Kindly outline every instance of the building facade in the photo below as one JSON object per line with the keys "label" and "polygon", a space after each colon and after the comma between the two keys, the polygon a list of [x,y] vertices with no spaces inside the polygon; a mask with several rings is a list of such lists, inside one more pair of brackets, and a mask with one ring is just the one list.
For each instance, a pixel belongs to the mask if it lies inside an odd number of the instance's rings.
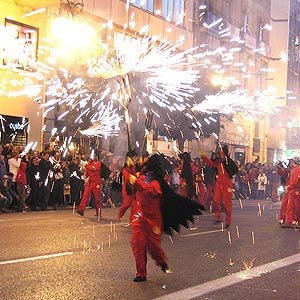
{"label": "building facade", "polygon": [[[263,92],[272,87],[272,92],[278,99],[278,106],[285,112],[286,89],[298,92],[297,80],[298,76],[297,44],[299,39],[296,24],[298,19],[295,10],[299,5],[297,0],[292,1],[291,7],[279,0],[209,0],[186,1],[182,0],[156,0],[138,1],[110,0],[104,1],[84,0],[83,18],[93,25],[96,30],[98,39],[112,47],[120,32],[132,36],[142,36],[146,27],[150,36],[156,36],[160,41],[167,40],[174,44],[179,38],[183,40],[179,50],[183,51],[195,47],[205,47],[206,53],[211,53],[209,66],[201,69],[201,91],[196,102],[210,92],[216,93],[220,87],[212,87],[211,77],[215,74],[230,82],[229,91],[236,89]],[[258,160],[271,162],[285,150],[285,120],[278,121],[278,115],[265,114],[251,118],[240,112],[225,118],[220,116],[223,129],[219,133],[219,141],[230,145],[231,156],[244,162]],[[42,86],[40,97],[36,97],[37,101],[32,101],[32,95],[13,97],[4,93],[0,94],[0,114],[17,117],[16,122],[21,124],[19,128],[24,127],[22,121],[31,125],[26,133],[26,142],[37,141],[40,148],[50,140],[51,129],[60,125],[65,119],[58,120],[61,107],[57,107],[45,116],[39,106],[48,100],[45,91],[45,80],[34,79],[38,85]],[[57,16],[62,1],[49,0],[43,1],[33,0],[1,1],[0,14],[4,24],[8,18],[17,24],[21,23],[38,30],[37,44],[45,46],[45,38],[51,36],[51,23]],[[197,156],[199,146],[207,152],[215,148],[215,137],[200,141],[186,141],[183,150],[191,152],[193,156]],[[215,55],[215,50],[223,48],[232,51],[237,51],[232,62],[223,60],[222,55]],[[280,60],[281,51],[289,51],[295,51],[289,55],[295,59],[289,61],[289,72],[286,72],[287,65]],[[295,20],[289,25],[293,33],[294,49],[287,42],[287,19]],[[162,147],[163,140],[148,142],[157,150]],[[288,106],[296,105],[294,94],[288,97]],[[46,57],[42,51],[35,57],[39,61],[44,62]],[[1,71],[0,78],[9,78],[4,67]],[[288,135],[292,139],[298,129],[292,128]],[[28,13],[33,12],[42,8],[46,10],[24,17]],[[165,148],[171,153],[171,142],[168,141]],[[217,66],[221,66],[226,72],[220,73]],[[270,31],[267,24],[271,24],[274,30]],[[278,70],[275,74],[269,71],[271,69]],[[288,112],[280,114],[283,118]],[[12,76],[19,76],[15,72]],[[109,147],[109,143],[103,143]]]}

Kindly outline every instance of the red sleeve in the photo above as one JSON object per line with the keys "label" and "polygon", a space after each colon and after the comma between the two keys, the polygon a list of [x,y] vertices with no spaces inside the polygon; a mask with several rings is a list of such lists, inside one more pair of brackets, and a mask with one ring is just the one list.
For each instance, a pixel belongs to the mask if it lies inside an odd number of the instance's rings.
{"label": "red sleeve", "polygon": [[128,209],[130,206],[131,208],[132,202],[132,197],[123,197],[123,202],[119,209],[118,216],[119,219],[121,219],[124,215]]}
{"label": "red sleeve", "polygon": [[296,167],[292,170],[291,174],[290,181],[288,188],[289,191],[296,188],[300,188],[300,179],[299,181],[300,177],[300,167]]}
{"label": "red sleeve", "polygon": [[101,167],[101,162],[99,162],[95,164],[87,164],[86,166],[86,170],[93,172],[98,171],[100,171]]}
{"label": "red sleeve", "polygon": [[155,180],[152,181],[148,183],[149,182],[145,181],[145,176],[141,175],[143,176],[138,177],[136,182],[135,185],[136,189],[140,191],[141,190],[145,190],[155,196],[157,195],[161,195],[162,193],[159,182]]}
{"label": "red sleeve", "polygon": [[217,167],[217,163],[214,162],[210,160],[207,156],[203,156],[203,159],[205,163],[209,166],[213,167]]}

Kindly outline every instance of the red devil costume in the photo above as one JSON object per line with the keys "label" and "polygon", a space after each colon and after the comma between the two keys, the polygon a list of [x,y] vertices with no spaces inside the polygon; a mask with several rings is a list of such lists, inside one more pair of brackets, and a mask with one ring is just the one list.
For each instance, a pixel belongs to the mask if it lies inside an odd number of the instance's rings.
{"label": "red devil costume", "polygon": [[132,203],[131,223],[132,235],[131,244],[136,263],[136,267],[137,271],[134,280],[136,282],[145,281],[147,274],[147,250],[156,263],[156,265],[161,267],[162,271],[166,273],[171,272],[167,263],[167,258],[161,246],[161,236],[163,231],[170,233],[172,228],[179,232],[179,224],[188,227],[187,220],[193,221],[192,216],[201,213],[202,206],[194,202],[175,194],[163,178],[165,174],[162,161],[163,158],[159,155],[154,155],[143,165],[141,173],[138,177],[128,172],[128,168],[123,170],[125,176],[135,190],[135,194]]}
{"label": "red devil costume", "polygon": [[97,161],[97,157],[95,157],[91,160],[90,160],[86,166],[85,176],[88,178],[87,182],[86,182],[84,191],[80,204],[79,208],[76,212],[82,216],[84,215],[84,213],[85,209],[90,198],[91,194],[93,194],[96,202],[96,215],[98,215],[101,210],[100,194],[102,181],[101,176],[101,161]]}
{"label": "red devil costume", "polygon": [[291,161],[291,165],[293,168],[291,172],[289,184],[285,187],[288,192],[288,200],[286,214],[286,220],[285,224],[282,224],[283,227],[292,227],[299,224],[300,218],[299,214],[300,200],[300,184],[299,180],[300,176],[300,157],[294,157]]}
{"label": "red devil costume", "polygon": [[133,204],[134,194],[134,188],[132,184],[131,186],[129,179],[130,175],[136,175],[136,168],[135,161],[137,154],[133,151],[129,151],[126,158],[126,162],[122,170],[122,185],[121,189],[123,202],[119,209],[118,218],[119,221],[121,221],[123,217],[127,210],[131,207],[130,222],[134,219],[133,215],[135,202]]}
{"label": "red devil costume", "polygon": [[216,221],[219,222],[221,218],[220,213],[220,203],[223,199],[225,210],[225,223],[226,223],[225,227],[227,228],[231,225],[232,221],[232,199],[233,193],[232,195],[233,190],[232,189],[233,185],[232,181],[232,177],[238,170],[237,165],[232,161],[228,155],[228,149],[226,145],[219,149],[219,156],[216,160],[212,161],[206,156],[202,152],[201,155],[203,158],[205,163],[210,166],[217,168],[217,176],[213,200],[215,212]]}

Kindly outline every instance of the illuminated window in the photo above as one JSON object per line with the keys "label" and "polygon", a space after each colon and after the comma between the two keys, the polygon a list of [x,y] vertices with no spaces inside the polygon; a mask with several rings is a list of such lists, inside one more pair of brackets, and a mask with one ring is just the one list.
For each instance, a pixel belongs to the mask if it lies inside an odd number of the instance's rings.
{"label": "illuminated window", "polygon": [[131,0],[131,4],[135,6],[139,7],[152,13],[154,12],[154,0]]}
{"label": "illuminated window", "polygon": [[184,16],[184,0],[163,0],[162,5],[162,15],[166,20],[170,22],[174,22],[176,24],[183,24]]}

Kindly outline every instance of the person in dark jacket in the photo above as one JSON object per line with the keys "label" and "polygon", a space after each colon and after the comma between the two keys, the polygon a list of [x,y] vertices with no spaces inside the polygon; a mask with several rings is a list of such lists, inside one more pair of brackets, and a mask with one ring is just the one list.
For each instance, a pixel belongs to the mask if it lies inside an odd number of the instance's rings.
{"label": "person in dark jacket", "polygon": [[39,163],[39,168],[41,183],[41,187],[40,200],[41,210],[47,210],[49,198],[50,196],[50,189],[52,182],[53,175],[52,172],[52,167],[53,167],[49,159],[50,158],[50,154],[48,152],[44,152],[41,159]]}
{"label": "person in dark jacket", "polygon": [[37,157],[32,157],[30,167],[29,165],[28,172],[28,183],[30,187],[30,198],[28,202],[29,206],[32,211],[36,211],[37,207],[39,204],[40,189],[41,183],[39,168],[39,161]]}
{"label": "person in dark jacket", "polygon": [[80,203],[81,196],[83,189],[83,185],[82,174],[80,166],[80,161],[78,157],[74,157],[72,160],[71,164],[69,166],[70,176],[70,180],[69,178],[70,186],[71,200],[77,207]]}

